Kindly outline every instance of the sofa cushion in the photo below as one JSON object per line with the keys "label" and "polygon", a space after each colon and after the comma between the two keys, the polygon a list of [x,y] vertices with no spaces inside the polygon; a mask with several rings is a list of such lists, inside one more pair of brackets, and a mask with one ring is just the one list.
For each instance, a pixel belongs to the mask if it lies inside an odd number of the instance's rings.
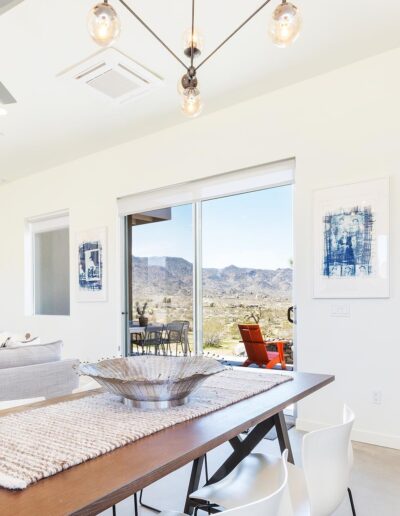
{"label": "sofa cushion", "polygon": [[28,345],[40,344],[40,339],[37,337],[33,337],[31,333],[28,332],[24,334],[13,334],[9,332],[0,332],[0,347],[16,347],[19,345]]}
{"label": "sofa cushion", "polygon": [[45,344],[35,345],[21,346],[14,348],[0,348],[0,369],[10,368],[52,362],[59,361],[61,358],[62,340],[57,342]]}
{"label": "sofa cushion", "polygon": [[16,348],[28,346],[32,346],[41,344],[41,341],[39,337],[38,337],[25,341],[8,341],[7,344],[3,347],[12,348]]}

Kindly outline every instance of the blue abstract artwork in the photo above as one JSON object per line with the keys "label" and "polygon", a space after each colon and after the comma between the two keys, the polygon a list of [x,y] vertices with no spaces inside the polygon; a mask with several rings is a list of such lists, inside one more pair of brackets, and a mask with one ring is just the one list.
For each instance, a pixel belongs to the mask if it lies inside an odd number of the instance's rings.
{"label": "blue abstract artwork", "polygon": [[374,217],[371,207],[354,207],[350,209],[343,209],[325,215],[323,220],[324,230],[324,251],[323,276],[331,278],[350,277],[366,277],[370,276],[374,273],[372,263],[372,251],[374,227]]}
{"label": "blue abstract artwork", "polygon": [[79,245],[79,282],[80,288],[89,291],[101,291],[103,288],[103,250],[101,241],[87,241],[89,242],[84,242]]}

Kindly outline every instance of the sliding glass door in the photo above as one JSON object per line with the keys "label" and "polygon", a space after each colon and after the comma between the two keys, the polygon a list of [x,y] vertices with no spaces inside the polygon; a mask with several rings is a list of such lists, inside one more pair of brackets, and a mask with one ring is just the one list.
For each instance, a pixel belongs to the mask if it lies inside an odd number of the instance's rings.
{"label": "sliding glass door", "polygon": [[285,340],[286,363],[292,363],[292,324],[288,321],[287,312],[292,303],[293,250],[292,243],[292,184],[226,196],[222,195],[181,205],[137,213],[128,216],[128,317],[129,321],[127,353],[146,352],[180,354],[205,352],[224,357],[231,361],[243,362],[246,353],[237,328],[239,324],[259,324],[265,340]]}
{"label": "sliding glass door", "polygon": [[265,339],[284,339],[288,341],[286,348],[289,360],[291,358],[292,326],[287,317],[288,308],[292,305],[292,250],[292,186],[283,186],[243,194],[209,200],[202,203],[202,243],[203,313],[203,348],[205,352],[217,353],[232,360],[236,357],[244,356],[245,352],[238,329],[238,324],[259,323]]}

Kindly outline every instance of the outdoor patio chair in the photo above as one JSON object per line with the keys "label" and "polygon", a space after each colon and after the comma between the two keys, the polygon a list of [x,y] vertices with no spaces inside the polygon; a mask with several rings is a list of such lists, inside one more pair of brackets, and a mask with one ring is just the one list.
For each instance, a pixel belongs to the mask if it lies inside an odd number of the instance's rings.
{"label": "outdoor patio chair", "polygon": [[165,336],[163,342],[166,347],[168,353],[172,355],[172,344],[175,344],[175,356],[179,355],[178,354],[178,348],[180,347],[182,351],[183,355],[190,355],[191,351],[188,339],[188,333],[190,324],[189,321],[181,320],[174,320],[166,325],[165,330]]}
{"label": "outdoor patio chair", "polygon": [[143,354],[151,354],[152,347],[154,349],[154,354],[157,355],[161,354],[165,354],[165,348],[163,338],[164,326],[158,327],[147,326],[143,334],[137,334],[132,342],[132,345],[136,345],[138,352],[140,348]]}
{"label": "outdoor patio chair", "polygon": [[247,360],[242,364],[245,368],[253,364],[254,364],[261,368],[273,369],[277,364],[281,364],[281,369],[286,369],[286,366],[284,354],[284,343],[280,341],[274,341],[273,344],[277,346],[277,351],[268,351],[268,342],[265,342],[259,324],[242,324],[238,326],[247,354]]}

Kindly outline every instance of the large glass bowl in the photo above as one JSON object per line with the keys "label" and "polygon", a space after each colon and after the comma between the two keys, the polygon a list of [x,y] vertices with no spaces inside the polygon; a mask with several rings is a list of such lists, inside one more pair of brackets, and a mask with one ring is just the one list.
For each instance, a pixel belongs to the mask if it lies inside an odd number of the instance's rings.
{"label": "large glass bowl", "polygon": [[189,395],[199,388],[202,382],[208,377],[224,370],[224,366],[215,359],[200,356],[186,357],[154,356],[143,355],[138,356],[105,360],[97,363],[80,365],[80,373],[91,377],[109,392],[122,396],[126,400],[128,405],[141,408],[165,408],[173,406],[182,405],[187,402]]}

